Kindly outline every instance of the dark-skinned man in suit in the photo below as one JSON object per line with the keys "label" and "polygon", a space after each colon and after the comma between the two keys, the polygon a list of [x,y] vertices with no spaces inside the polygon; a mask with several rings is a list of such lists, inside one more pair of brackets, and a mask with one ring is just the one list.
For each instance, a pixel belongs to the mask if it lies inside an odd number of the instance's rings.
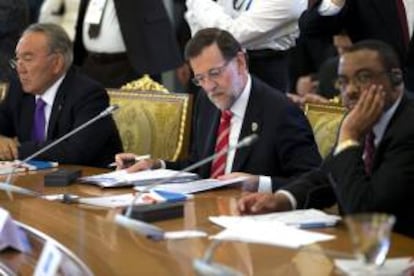
{"label": "dark-skinned man in suit", "polygon": [[359,42],[352,46],[340,58],[338,69],[338,78],[336,84],[341,93],[344,105],[350,110],[341,124],[336,147],[332,154],[327,158],[319,169],[306,174],[274,194],[254,193],[243,197],[239,202],[239,208],[242,213],[255,214],[276,211],[283,211],[299,208],[323,208],[332,205],[336,200],[344,214],[350,214],[364,212],[381,212],[394,214],[397,218],[395,230],[414,237],[414,220],[411,203],[414,196],[414,128],[412,128],[410,118],[414,118],[414,102],[405,90],[398,57],[390,46],[380,41],[369,40]]}

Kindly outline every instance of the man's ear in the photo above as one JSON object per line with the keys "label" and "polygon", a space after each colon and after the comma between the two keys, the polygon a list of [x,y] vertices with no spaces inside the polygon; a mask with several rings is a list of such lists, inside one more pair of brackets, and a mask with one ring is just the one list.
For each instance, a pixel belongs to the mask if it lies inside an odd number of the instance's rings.
{"label": "man's ear", "polygon": [[54,73],[58,74],[64,70],[65,64],[64,56],[60,53],[57,53],[52,65],[53,66],[52,68]]}
{"label": "man's ear", "polygon": [[240,70],[240,72],[247,70],[248,70],[247,53],[246,53],[243,51],[239,51],[236,56],[238,66]]}

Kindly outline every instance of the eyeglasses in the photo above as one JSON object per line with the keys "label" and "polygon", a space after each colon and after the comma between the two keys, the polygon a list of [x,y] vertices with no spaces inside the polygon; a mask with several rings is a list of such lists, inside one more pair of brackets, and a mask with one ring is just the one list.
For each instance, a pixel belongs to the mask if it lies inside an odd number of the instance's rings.
{"label": "eyeglasses", "polygon": [[375,79],[381,75],[388,74],[390,73],[387,71],[374,72],[369,70],[362,70],[358,72],[352,77],[350,78],[344,76],[340,76],[335,80],[334,85],[336,89],[341,90],[345,90],[347,86],[351,83],[360,89],[368,86],[372,84]]}
{"label": "eyeglasses", "polygon": [[[26,54],[28,55],[24,55],[21,57],[15,57],[10,59],[9,61],[9,65],[12,69],[16,69],[18,65],[18,63],[22,63],[26,65],[29,64],[35,60],[36,58],[37,57],[32,54]],[[45,57],[47,57],[53,54],[55,54],[58,52],[51,52],[45,55]]]}
{"label": "eyeglasses", "polygon": [[200,86],[205,82],[207,78],[214,81],[220,78],[225,69],[230,62],[232,60],[227,60],[223,65],[218,67],[212,68],[207,71],[207,73],[201,74],[197,74],[192,80],[192,81],[196,86]]}

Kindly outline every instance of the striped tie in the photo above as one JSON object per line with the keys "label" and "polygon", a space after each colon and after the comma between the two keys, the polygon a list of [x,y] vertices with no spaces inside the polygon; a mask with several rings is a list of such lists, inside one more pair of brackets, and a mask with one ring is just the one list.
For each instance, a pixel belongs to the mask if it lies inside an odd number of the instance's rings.
{"label": "striped tie", "polygon": [[[218,135],[215,148],[215,154],[228,148],[229,144],[230,123],[232,116],[232,112],[228,110],[222,111],[221,116],[220,123],[218,131]],[[227,158],[227,153],[217,157],[213,161],[211,171],[211,178],[217,178],[225,173],[226,162]]]}

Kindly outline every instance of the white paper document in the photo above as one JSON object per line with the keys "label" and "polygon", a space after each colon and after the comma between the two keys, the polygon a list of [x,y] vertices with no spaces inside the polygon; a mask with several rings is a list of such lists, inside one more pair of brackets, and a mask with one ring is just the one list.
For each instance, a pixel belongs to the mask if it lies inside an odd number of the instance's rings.
{"label": "white paper document", "polygon": [[276,221],[270,222],[257,222],[245,220],[246,221],[240,221],[237,226],[234,225],[226,229],[211,238],[213,239],[224,240],[248,242],[264,244],[292,248],[298,248],[302,246],[318,242],[330,240],[335,238],[334,236],[325,234],[312,232],[295,228]]}
{"label": "white paper document", "polygon": [[143,193],[137,196],[132,193],[108,196],[96,197],[85,197],[77,199],[78,203],[84,204],[91,205],[99,207],[105,207],[109,208],[124,207],[131,205],[136,196],[137,197],[135,201],[135,205],[141,205],[154,204],[164,202],[173,202],[184,201],[192,197],[183,194],[175,193],[166,193],[154,191]]}
{"label": "white paper document", "polygon": [[[153,190],[157,190],[189,194],[210,190],[226,186],[244,181],[247,177],[240,177],[226,180],[210,179],[205,179],[193,181],[182,183],[172,183],[157,185],[151,188]],[[135,186],[134,189],[140,191],[146,190],[146,187]]]}
{"label": "white paper document", "polygon": [[261,215],[239,216],[213,216],[209,218],[212,222],[225,228],[229,227],[236,226],[241,222],[245,221],[258,222],[271,222],[275,221],[283,223],[287,225],[302,228],[317,228],[333,226],[340,220],[340,216],[326,214],[326,213],[320,210],[314,209],[301,209],[299,210],[290,211],[284,212],[278,212],[267,214]]}
{"label": "white paper document", "polygon": [[14,221],[11,217],[8,211],[0,207],[0,251],[1,251],[9,247],[13,248],[16,250],[23,252],[30,252],[31,248],[26,234]]}
{"label": "white paper document", "polygon": [[414,260],[410,257],[406,257],[404,258],[393,258],[387,259],[383,265],[377,268],[373,271],[367,271],[367,267],[359,260],[337,259],[335,261],[335,265],[343,272],[347,275],[351,275],[355,276],[357,275],[361,276],[370,275],[379,275],[383,276],[396,275],[413,275],[411,274],[414,270]]}
{"label": "white paper document", "polygon": [[190,181],[198,178],[198,175],[194,173],[184,172],[178,173],[178,171],[166,169],[158,169],[154,170],[147,170],[133,173],[129,173],[125,170],[119,170],[108,173],[101,174],[90,176],[82,177],[78,179],[82,182],[95,184],[103,188],[114,187],[129,186],[144,185],[142,186],[155,184],[162,181],[175,182],[179,181],[181,182]]}

